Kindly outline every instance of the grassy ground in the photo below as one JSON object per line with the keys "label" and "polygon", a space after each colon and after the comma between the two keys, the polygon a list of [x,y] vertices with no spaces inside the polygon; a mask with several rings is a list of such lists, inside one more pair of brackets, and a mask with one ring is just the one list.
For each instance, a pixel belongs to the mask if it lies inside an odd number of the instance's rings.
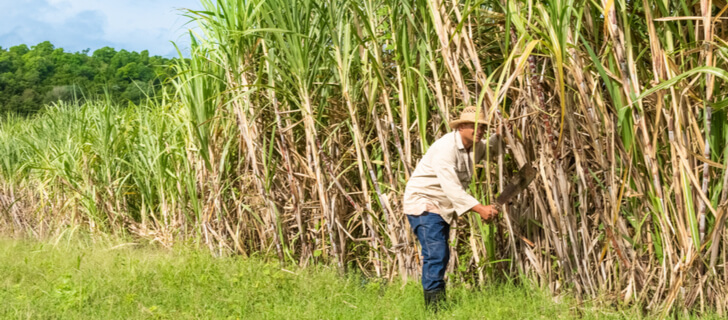
{"label": "grassy ground", "polygon": [[282,269],[276,264],[265,263],[260,259],[214,258],[208,252],[181,249],[167,250],[115,242],[102,244],[36,242],[0,239],[0,319],[416,319],[431,318],[454,319],[608,319],[635,318],[634,313],[599,310],[583,306],[577,308],[575,302],[565,298],[558,302],[539,290],[509,285],[490,286],[478,291],[456,287],[449,290],[450,308],[434,316],[423,308],[421,289],[416,282],[382,285],[357,276],[339,277],[331,268],[315,267],[304,270]]}

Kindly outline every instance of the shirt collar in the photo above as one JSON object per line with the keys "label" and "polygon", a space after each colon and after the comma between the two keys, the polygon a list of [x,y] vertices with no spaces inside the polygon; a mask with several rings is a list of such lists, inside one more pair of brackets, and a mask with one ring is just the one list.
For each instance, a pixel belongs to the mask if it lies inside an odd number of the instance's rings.
{"label": "shirt collar", "polygon": [[465,150],[464,144],[463,144],[461,135],[460,134],[458,130],[455,130],[454,132],[454,136],[456,143],[457,148],[461,150]]}

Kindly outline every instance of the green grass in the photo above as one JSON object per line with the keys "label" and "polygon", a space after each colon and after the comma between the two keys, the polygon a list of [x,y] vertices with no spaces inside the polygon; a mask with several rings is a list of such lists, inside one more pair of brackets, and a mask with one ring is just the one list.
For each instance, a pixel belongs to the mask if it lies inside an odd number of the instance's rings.
{"label": "green grass", "polygon": [[454,319],[604,319],[635,318],[634,314],[578,306],[572,299],[562,298],[557,302],[542,291],[515,285],[487,286],[479,290],[456,287],[449,290],[449,299],[452,303],[446,311],[433,315],[423,308],[421,288],[417,282],[384,284],[369,281],[357,275],[338,276],[332,267],[316,266],[306,269],[282,269],[259,258],[213,257],[208,252],[181,248],[170,250],[111,241],[93,244],[75,241],[57,243],[13,240],[0,240],[0,319],[416,319],[431,318]]}

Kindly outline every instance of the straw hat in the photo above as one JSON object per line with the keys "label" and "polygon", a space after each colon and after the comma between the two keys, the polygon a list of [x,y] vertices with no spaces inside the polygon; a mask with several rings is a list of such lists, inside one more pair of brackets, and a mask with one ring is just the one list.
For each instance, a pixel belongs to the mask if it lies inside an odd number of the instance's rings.
{"label": "straw hat", "polygon": [[454,120],[449,123],[450,128],[455,129],[459,125],[463,123],[476,123],[476,112],[478,113],[478,117],[477,122],[480,124],[486,124],[485,113],[483,110],[478,111],[475,106],[469,106],[462,111],[458,120]]}

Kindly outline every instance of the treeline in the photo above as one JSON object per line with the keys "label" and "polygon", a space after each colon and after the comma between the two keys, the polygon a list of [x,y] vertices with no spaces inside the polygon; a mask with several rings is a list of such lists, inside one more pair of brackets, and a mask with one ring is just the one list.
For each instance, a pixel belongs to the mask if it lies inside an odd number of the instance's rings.
{"label": "treeline", "polygon": [[171,60],[160,56],[150,56],[147,50],[141,52],[117,51],[113,48],[107,47],[96,50],[89,56],[89,49],[76,53],[66,52],[47,41],[29,48],[25,45],[12,46],[8,49],[0,47],[0,114],[14,113],[22,115],[28,115],[37,112],[42,106],[52,102],[103,97],[109,97],[115,102],[123,104],[129,102],[138,103],[155,94],[173,74],[173,70],[167,66]]}

